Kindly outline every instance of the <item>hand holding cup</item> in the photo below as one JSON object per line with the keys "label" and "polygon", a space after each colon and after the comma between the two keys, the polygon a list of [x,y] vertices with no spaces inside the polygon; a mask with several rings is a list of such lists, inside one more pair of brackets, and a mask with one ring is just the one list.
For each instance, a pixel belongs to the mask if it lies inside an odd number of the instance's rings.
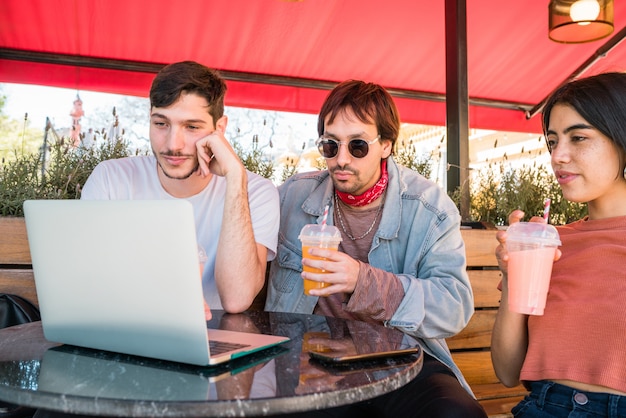
{"label": "hand holding cup", "polygon": [[[340,232],[335,226],[323,224],[322,225],[314,224],[304,225],[299,235],[302,245],[302,257],[307,258],[321,260],[326,260],[323,258],[315,256],[309,253],[309,249],[314,247],[337,251],[341,238]],[[308,296],[311,289],[328,287],[327,283],[304,279],[304,293]],[[308,266],[303,265],[303,271],[320,274],[325,274],[326,271]]]}
{"label": "hand holding cup", "polygon": [[557,247],[561,244],[556,228],[544,222],[517,222],[510,225],[506,233],[506,248],[508,263],[507,269],[508,273],[508,302],[510,311],[531,315],[543,315],[551,276],[552,266],[556,256]]}

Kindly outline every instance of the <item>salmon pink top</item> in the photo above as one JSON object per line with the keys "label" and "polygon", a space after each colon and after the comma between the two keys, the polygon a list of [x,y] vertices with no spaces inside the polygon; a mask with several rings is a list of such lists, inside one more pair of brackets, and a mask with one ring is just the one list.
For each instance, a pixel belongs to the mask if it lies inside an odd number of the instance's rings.
{"label": "salmon pink top", "polygon": [[528,322],[529,334],[529,347],[521,372],[521,379],[527,381],[563,379],[603,386],[626,392],[626,264],[626,216],[596,220],[582,220],[557,228],[562,242],[562,257],[554,263],[551,281],[544,316],[529,316]]}

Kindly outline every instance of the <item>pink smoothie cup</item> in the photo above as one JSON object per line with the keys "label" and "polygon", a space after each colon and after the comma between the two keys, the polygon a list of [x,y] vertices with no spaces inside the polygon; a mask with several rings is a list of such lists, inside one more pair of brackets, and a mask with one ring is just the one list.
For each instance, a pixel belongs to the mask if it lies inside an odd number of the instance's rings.
{"label": "pink smoothie cup", "polygon": [[556,249],[561,244],[557,230],[552,225],[535,222],[519,222],[513,224],[508,228],[506,246],[509,255],[508,266],[508,299],[509,309],[514,312],[531,315],[543,315],[548,291],[553,263]]}

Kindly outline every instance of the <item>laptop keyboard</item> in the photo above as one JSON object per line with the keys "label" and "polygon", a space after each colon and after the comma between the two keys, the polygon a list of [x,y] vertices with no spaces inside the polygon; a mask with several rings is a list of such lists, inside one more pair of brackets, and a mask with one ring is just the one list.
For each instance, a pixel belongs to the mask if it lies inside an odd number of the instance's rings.
{"label": "laptop keyboard", "polygon": [[213,356],[221,354],[250,346],[250,345],[246,344],[234,343],[222,341],[209,340],[209,344],[210,352],[211,356]]}

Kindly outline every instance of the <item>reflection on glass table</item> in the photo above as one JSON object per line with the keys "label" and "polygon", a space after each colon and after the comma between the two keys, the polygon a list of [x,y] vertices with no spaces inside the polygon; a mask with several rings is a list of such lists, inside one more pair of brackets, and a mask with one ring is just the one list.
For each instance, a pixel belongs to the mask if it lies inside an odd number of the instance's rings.
{"label": "reflection on glass table", "polygon": [[422,367],[422,350],[414,354],[338,364],[323,363],[310,358],[309,349],[319,343],[320,336],[334,347],[352,347],[357,350],[385,350],[409,337],[396,330],[380,326],[314,315],[256,312],[233,315],[214,310],[209,327],[264,333],[289,337],[290,341],[285,344],[216,366],[202,367],[46,342],[38,322],[0,330],[0,400],[25,406],[86,415],[145,416],[251,416],[302,411],[337,406],[372,398],[400,387],[414,378]]}

